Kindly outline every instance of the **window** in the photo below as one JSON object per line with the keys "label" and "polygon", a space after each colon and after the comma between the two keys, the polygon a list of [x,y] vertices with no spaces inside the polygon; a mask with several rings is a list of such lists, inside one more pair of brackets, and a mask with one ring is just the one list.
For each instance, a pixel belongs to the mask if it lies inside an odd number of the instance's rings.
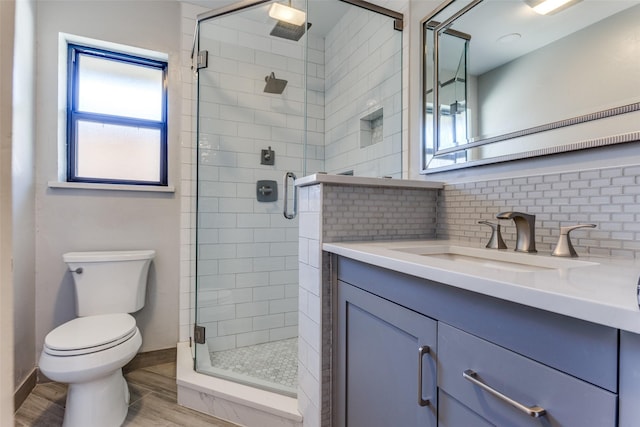
{"label": "window", "polygon": [[156,185],[167,186],[167,92],[166,88],[167,66],[166,62],[90,47],[68,44],[67,128],[67,181],[75,182]]}

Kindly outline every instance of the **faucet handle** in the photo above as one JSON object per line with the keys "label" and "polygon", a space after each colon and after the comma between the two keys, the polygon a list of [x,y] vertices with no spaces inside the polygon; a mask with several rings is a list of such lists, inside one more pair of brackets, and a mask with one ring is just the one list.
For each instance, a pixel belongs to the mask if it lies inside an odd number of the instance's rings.
{"label": "faucet handle", "polygon": [[478,224],[489,225],[492,229],[492,233],[489,241],[486,246],[486,248],[497,249],[508,249],[501,235],[501,225],[487,221],[478,221]]}
{"label": "faucet handle", "polygon": [[552,253],[553,256],[570,257],[579,257],[573,246],[570,239],[569,233],[573,230],[581,228],[595,228],[597,224],[579,224],[577,225],[560,227],[560,235],[557,243]]}

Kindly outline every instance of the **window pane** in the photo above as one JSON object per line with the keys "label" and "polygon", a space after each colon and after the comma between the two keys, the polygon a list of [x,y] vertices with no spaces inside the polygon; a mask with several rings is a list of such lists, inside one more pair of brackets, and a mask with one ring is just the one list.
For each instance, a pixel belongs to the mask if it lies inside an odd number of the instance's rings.
{"label": "window pane", "polygon": [[161,136],[159,130],[106,124],[84,121],[77,121],[77,177],[154,182],[159,182]]}
{"label": "window pane", "polygon": [[80,54],[78,58],[79,99],[78,110],[80,111],[138,118],[158,121],[162,121],[163,74],[162,70],[134,64],[129,64],[114,60],[98,58]]}

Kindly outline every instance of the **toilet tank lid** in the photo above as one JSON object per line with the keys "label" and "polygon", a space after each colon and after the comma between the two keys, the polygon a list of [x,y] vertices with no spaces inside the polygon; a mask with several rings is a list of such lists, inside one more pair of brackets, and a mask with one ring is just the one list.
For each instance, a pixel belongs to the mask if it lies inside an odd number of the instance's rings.
{"label": "toilet tank lid", "polygon": [[71,252],[63,254],[63,260],[66,262],[93,262],[116,261],[131,261],[136,260],[153,259],[155,256],[155,250],[125,250],[123,251],[100,251],[78,252]]}

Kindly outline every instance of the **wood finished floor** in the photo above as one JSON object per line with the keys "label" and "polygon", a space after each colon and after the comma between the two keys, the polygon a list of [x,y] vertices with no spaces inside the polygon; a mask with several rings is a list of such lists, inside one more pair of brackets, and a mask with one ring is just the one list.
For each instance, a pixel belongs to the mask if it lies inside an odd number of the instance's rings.
{"label": "wood finished floor", "polygon": [[[132,427],[160,427],[183,426],[196,427],[200,426],[215,427],[237,427],[236,425],[177,405],[177,389],[175,375],[175,362],[135,370],[125,375],[131,393],[130,404],[128,414],[123,426]],[[67,386],[59,383],[42,383],[35,387],[15,415],[15,426],[26,427],[56,427],[62,425]]]}

